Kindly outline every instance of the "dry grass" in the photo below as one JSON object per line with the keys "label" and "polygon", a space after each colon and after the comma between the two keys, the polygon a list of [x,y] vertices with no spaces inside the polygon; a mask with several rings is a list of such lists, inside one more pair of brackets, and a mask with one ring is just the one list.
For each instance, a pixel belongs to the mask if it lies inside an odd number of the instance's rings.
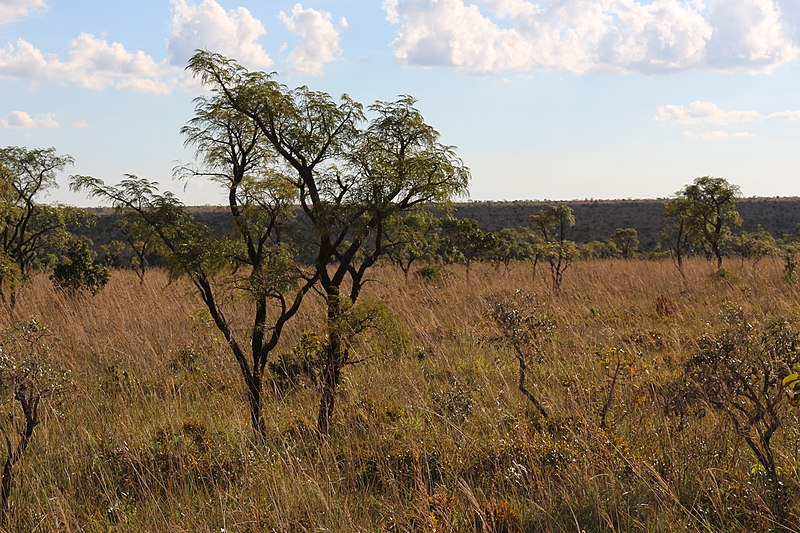
{"label": "dry grass", "polygon": [[[46,277],[37,278],[21,295],[18,318],[36,317],[51,329],[53,354],[71,373],[75,385],[65,402],[42,421],[20,470],[14,496],[14,529],[21,531],[508,531],[747,531],[768,529],[771,517],[763,481],[750,473],[755,459],[723,420],[712,412],[681,422],[664,414],[669,384],[695,349],[698,337],[721,326],[720,309],[735,304],[757,317],[769,313],[800,322],[799,289],[783,281],[779,263],[761,265],[757,275],[747,270],[732,279],[713,280],[708,262],[690,261],[684,283],[670,262],[611,261],[579,262],[567,273],[562,295],[553,297],[542,270],[534,282],[529,266],[519,265],[507,272],[484,264],[473,267],[468,283],[460,270],[438,286],[388,268],[380,268],[364,297],[386,301],[396,317],[394,330],[363,339],[357,354],[367,362],[347,367],[331,442],[320,442],[313,432],[318,396],[311,384],[267,398],[268,444],[253,443],[242,385],[235,364],[189,285],[153,272],[141,287],[132,273],[115,272],[110,285],[94,298],[73,301],[53,291]],[[487,296],[517,289],[531,291],[557,324],[542,361],[532,365],[529,378],[551,414],[550,421],[539,420],[516,389],[517,367],[513,355],[489,341],[493,333],[485,315]],[[797,496],[799,426],[796,412],[788,407],[775,444],[788,491]],[[635,360],[616,388],[607,430],[599,429],[598,411],[608,391],[608,374],[596,352],[621,349]],[[279,351],[288,352],[304,330],[323,327],[323,303],[312,296],[288,329]],[[789,523],[800,530],[800,508],[789,510]],[[241,316],[246,321],[246,300],[232,302]],[[657,313],[658,298],[675,306]]]}

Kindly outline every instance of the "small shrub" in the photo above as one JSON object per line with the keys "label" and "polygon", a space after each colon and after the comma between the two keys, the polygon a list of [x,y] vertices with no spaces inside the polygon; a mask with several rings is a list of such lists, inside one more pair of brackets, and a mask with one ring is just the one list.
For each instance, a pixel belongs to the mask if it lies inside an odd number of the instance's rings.
{"label": "small shrub", "polygon": [[428,282],[435,283],[440,283],[449,278],[452,274],[452,272],[441,266],[431,264],[422,267],[415,272],[416,276]]}
{"label": "small shrub", "polygon": [[543,343],[555,328],[555,321],[539,309],[534,295],[524,291],[518,290],[513,293],[494,295],[489,300],[487,314],[494,324],[499,334],[493,340],[502,345],[512,348],[517,359],[519,367],[518,389],[536,409],[542,417],[547,418],[548,414],[541,402],[527,387],[526,382],[528,365],[531,359],[539,361],[543,360]]}
{"label": "small shrub", "polygon": [[322,336],[312,330],[302,332],[301,337],[290,353],[279,354],[276,361],[268,363],[269,372],[276,390],[285,393],[296,389],[305,383],[309,383],[315,387],[319,386],[328,341]]}
{"label": "small shrub", "polygon": [[684,370],[684,383],[687,405],[697,400],[726,418],[753,453],[764,471],[772,492],[771,508],[778,523],[783,523],[785,507],[785,494],[772,442],[773,437],[780,428],[784,417],[783,404],[786,396],[783,382],[794,364],[800,361],[800,332],[782,319],[773,319],[760,323],[748,318],[740,307],[725,310],[723,318],[728,326],[715,334],[706,335],[699,340],[699,350],[686,364]]}
{"label": "small shrub", "polygon": [[72,294],[76,294],[85,291],[95,295],[109,282],[110,274],[108,266],[95,261],[96,255],[84,240],[75,240],[68,251],[65,259],[55,267],[51,279],[56,287]]}
{"label": "small shrub", "polygon": [[463,387],[456,378],[446,390],[433,394],[433,399],[435,410],[438,414],[458,423],[464,422],[471,415],[473,402],[471,392]]}
{"label": "small shrub", "polygon": [[710,275],[714,281],[732,283],[740,281],[741,277],[729,270],[723,267],[719,267]]}
{"label": "small shrub", "polygon": [[40,424],[40,410],[44,402],[54,403],[62,396],[71,383],[68,373],[58,368],[51,359],[47,339],[50,335],[49,331],[37,322],[33,320],[14,327],[0,339],[0,391],[3,408],[7,409],[0,421],[0,430],[6,443],[6,454],[0,486],[0,510],[3,520],[7,524],[10,517],[11,504],[10,497],[17,464],[23,459],[32,438],[35,428]]}

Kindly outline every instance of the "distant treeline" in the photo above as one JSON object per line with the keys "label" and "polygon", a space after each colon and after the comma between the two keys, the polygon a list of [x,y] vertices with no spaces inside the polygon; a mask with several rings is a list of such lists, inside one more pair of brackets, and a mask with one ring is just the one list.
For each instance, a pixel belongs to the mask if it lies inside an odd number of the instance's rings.
{"label": "distant treeline", "polygon": [[[653,251],[659,241],[659,233],[666,223],[664,212],[664,199],[647,200],[586,200],[565,202],[574,212],[576,224],[567,230],[567,237],[578,243],[607,240],[617,228],[633,228],[637,230],[640,243],[639,251]],[[761,226],[776,238],[793,231],[800,222],[800,197],[785,198],[745,198],[737,200],[737,208],[743,220],[743,226],[734,228],[734,232],[751,232]],[[472,202],[455,204],[453,214],[458,218],[471,218],[477,220],[481,229],[485,231],[496,231],[508,227],[523,227],[529,224],[529,216],[556,202],[549,201],[510,201],[506,202]],[[80,229],[77,233],[91,239],[96,248],[106,245],[113,240],[122,240],[122,235],[114,223],[116,215],[113,209],[88,209],[98,217],[95,226]],[[226,207],[202,206],[188,208],[198,221],[208,225],[221,235],[232,232],[231,220]]]}

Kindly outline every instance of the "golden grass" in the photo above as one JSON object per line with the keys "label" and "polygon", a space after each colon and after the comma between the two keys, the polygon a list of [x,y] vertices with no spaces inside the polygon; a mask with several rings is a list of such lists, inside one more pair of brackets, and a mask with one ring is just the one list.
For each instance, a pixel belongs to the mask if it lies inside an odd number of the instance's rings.
{"label": "golden grass", "polygon": [[[38,277],[21,293],[16,318],[35,317],[50,328],[53,355],[71,374],[75,385],[57,411],[48,412],[19,471],[14,493],[13,528],[20,531],[477,531],[732,531],[767,530],[770,517],[766,492],[750,471],[755,459],[723,420],[711,411],[683,426],[663,414],[666,386],[696,348],[697,337],[721,326],[720,311],[725,305],[741,306],[754,315],[771,314],[800,320],[799,288],[783,281],[779,262],[762,264],[757,272],[731,264],[734,279],[715,280],[706,261],[690,260],[684,282],[670,262],[608,260],[580,262],[567,272],[561,296],[551,294],[543,267],[533,281],[529,264],[506,269],[474,265],[468,282],[461,270],[438,285],[381,266],[362,298],[385,301],[396,316],[395,331],[366,337],[356,351],[366,362],[346,367],[331,440],[323,443],[313,433],[319,394],[308,384],[288,394],[268,394],[265,408],[269,437],[266,446],[252,441],[243,385],[234,362],[188,282],[168,283],[164,272],[151,271],[142,287],[131,272],[114,272],[110,285],[95,297],[74,300],[54,291],[46,277]],[[537,419],[517,389],[517,365],[512,354],[492,343],[485,301],[491,294],[519,289],[531,291],[557,326],[542,362],[531,365],[530,383],[552,414],[550,423]],[[634,368],[618,383],[607,432],[598,428],[598,409],[607,390],[607,374],[595,352],[611,348],[623,349],[635,358]],[[797,495],[799,426],[796,411],[788,409],[775,443],[787,487]],[[324,327],[323,301],[312,295],[288,328],[278,352],[288,352],[304,330]],[[247,300],[233,300],[231,314],[247,328]],[[655,309],[660,294],[676,304],[673,316],[660,316]],[[800,529],[800,509],[790,508],[790,522]]]}

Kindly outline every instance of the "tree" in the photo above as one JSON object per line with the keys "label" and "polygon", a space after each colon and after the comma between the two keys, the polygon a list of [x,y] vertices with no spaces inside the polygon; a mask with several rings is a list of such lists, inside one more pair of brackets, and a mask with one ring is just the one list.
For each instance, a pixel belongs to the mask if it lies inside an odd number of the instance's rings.
{"label": "tree", "polygon": [[579,251],[582,257],[587,258],[600,259],[604,259],[616,257],[620,256],[620,250],[614,242],[609,240],[610,241],[592,241],[581,245]]}
{"label": "tree", "polygon": [[515,261],[526,261],[532,258],[533,252],[529,228],[507,227],[500,230],[495,233],[494,242],[494,249],[492,252],[493,260],[503,264],[508,269],[510,264]]}
{"label": "tree", "polygon": [[[314,271],[327,304],[327,348],[322,376],[322,390],[318,415],[318,430],[324,437],[330,433],[338,384],[349,355],[347,332],[340,329],[343,312],[357,302],[371,266],[386,252],[385,225],[392,217],[422,204],[444,204],[466,191],[470,173],[451,148],[438,142],[439,133],[426,123],[411,97],[404,96],[393,102],[376,102],[366,109],[370,116],[368,122],[362,105],[344,94],[338,103],[328,94],[301,87],[292,90],[276,82],[270,74],[249,71],[237,63],[218,54],[200,51],[191,58],[188,68],[231,108],[247,117],[277,158],[299,200],[302,212],[312,229],[315,245]],[[341,286],[349,280],[349,294],[341,295]]]}
{"label": "tree", "polygon": [[676,266],[682,278],[685,278],[685,272],[683,268],[683,264],[684,254],[687,250],[691,242],[696,241],[695,226],[692,222],[692,208],[688,199],[681,196],[669,200],[664,204],[665,210],[665,216],[669,222],[662,231],[662,238],[666,241]]}
{"label": "tree", "polygon": [[440,257],[447,263],[463,263],[466,267],[466,275],[468,280],[472,262],[489,258],[494,248],[495,242],[495,236],[480,229],[478,221],[470,218],[462,218],[448,217],[441,221],[442,237],[442,243],[439,253]]}
{"label": "tree", "polygon": [[549,415],[541,401],[526,385],[528,367],[529,361],[541,360],[545,354],[544,346],[555,327],[555,323],[552,317],[542,313],[538,307],[535,298],[532,294],[519,290],[513,293],[492,295],[487,301],[487,315],[492,321],[498,334],[494,340],[500,345],[512,348],[519,366],[518,389],[545,420]]}
{"label": "tree", "polygon": [[67,226],[85,221],[86,215],[73,208],[40,204],[41,196],[57,186],[55,174],[74,162],[69,155],[57,155],[55,148],[31,149],[20,147],[0,148],[0,299],[12,308],[16,301],[17,287],[28,278],[33,267],[42,261],[49,251],[62,245],[68,238]]}
{"label": "tree", "polygon": [[[234,356],[246,386],[251,422],[254,432],[262,438],[267,435],[263,414],[263,381],[268,358],[280,339],[284,326],[298,311],[304,296],[320,277],[315,272],[307,273],[296,262],[291,248],[280,239],[281,229],[294,215],[297,193],[290,180],[282,172],[281,164],[251,120],[228,105],[224,96],[215,94],[196,99],[195,115],[182,130],[187,145],[194,147],[202,167],[182,167],[175,170],[182,176],[197,176],[210,178],[228,192],[228,208],[235,230],[233,239],[215,236],[209,228],[193,221],[172,193],[159,193],[156,183],[129,175],[116,186],[107,186],[99,179],[83,176],[73,176],[73,187],[110,201],[116,207],[136,214],[141,222],[157,237],[160,252],[172,276],[185,276],[190,279]],[[251,304],[251,322],[247,325],[237,324],[226,310],[235,293],[248,294]]]}
{"label": "tree", "polygon": [[[142,285],[149,265],[149,258],[156,250],[156,246],[158,241],[157,236],[151,227],[135,211],[127,210],[124,213],[119,213],[115,223],[123,235],[125,245],[130,251],[128,258],[130,266],[135,272]],[[132,174],[126,177],[135,178]]]}
{"label": "tree", "polygon": [[624,259],[629,259],[635,255],[638,250],[639,244],[638,231],[633,228],[617,228],[614,233],[610,238],[610,242],[614,244]]}
{"label": "tree", "polygon": [[723,261],[723,245],[730,237],[730,227],[741,225],[742,221],[740,216],[736,209],[736,201],[740,194],[739,187],[728,183],[725,179],[705,176],[696,179],[693,184],[687,185],[677,193],[677,197],[685,199],[688,219],[687,221],[691,229],[690,235],[696,238],[706,251],[708,256],[716,259],[717,268],[721,268]]}
{"label": "tree", "polygon": [[390,261],[399,267],[407,279],[413,264],[420,260],[429,261],[435,258],[436,250],[439,245],[439,220],[427,209],[421,208],[397,215],[389,220],[385,225],[386,255]]}
{"label": "tree", "polygon": [[565,203],[547,207],[539,213],[530,216],[530,225],[538,234],[542,240],[540,247],[542,254],[547,260],[550,267],[553,290],[557,295],[560,291],[564,273],[572,263],[577,255],[577,247],[575,243],[566,239],[566,229],[575,225],[575,219],[572,210]]}
{"label": "tree", "polygon": [[751,259],[753,263],[754,272],[759,262],[766,257],[779,255],[779,248],[775,240],[769,232],[765,230],[759,225],[755,232],[750,233],[746,232],[741,232],[733,238],[733,245],[734,251],[740,256],[743,266],[745,259]]}

